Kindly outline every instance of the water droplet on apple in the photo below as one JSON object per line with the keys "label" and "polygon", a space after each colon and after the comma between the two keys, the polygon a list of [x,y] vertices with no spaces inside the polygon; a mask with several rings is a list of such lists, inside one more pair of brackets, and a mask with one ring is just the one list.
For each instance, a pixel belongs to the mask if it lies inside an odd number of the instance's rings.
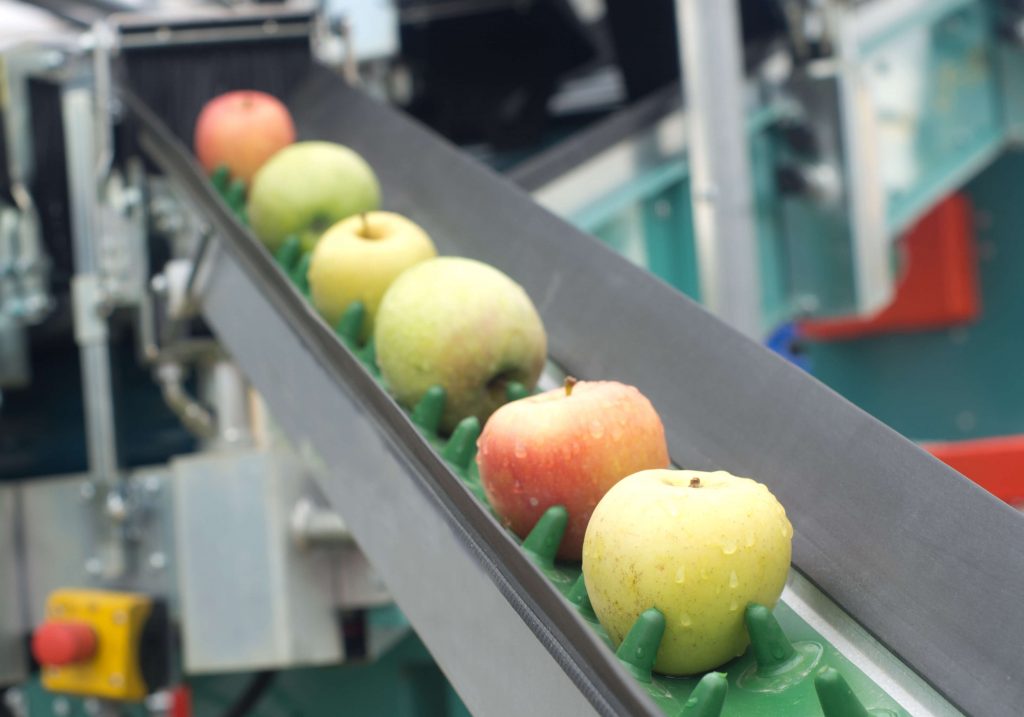
{"label": "water droplet on apple", "polygon": [[623,431],[620,425],[613,425],[611,432],[611,436],[613,440],[617,442],[621,440],[623,436]]}
{"label": "water droplet on apple", "polygon": [[593,420],[590,424],[590,432],[593,438],[600,439],[604,434],[604,427],[602,423],[597,420]]}
{"label": "water droplet on apple", "polygon": [[731,571],[729,579],[729,588],[734,589],[739,585],[738,577],[735,571]]}
{"label": "water droplet on apple", "polygon": [[688,613],[683,612],[680,617],[680,626],[684,628],[689,628],[692,624],[692,620]]}
{"label": "water droplet on apple", "polygon": [[730,603],[729,610],[731,612],[736,612],[738,609],[738,604],[737,599],[733,598]]}
{"label": "water droplet on apple", "polygon": [[754,536],[752,531],[747,531],[746,537],[745,546],[749,548],[754,546]]}
{"label": "water droplet on apple", "polygon": [[516,480],[513,485],[513,493],[518,494],[522,493],[523,491],[522,483],[518,480]]}
{"label": "water droplet on apple", "polygon": [[781,533],[783,538],[788,539],[792,536],[792,528],[788,521],[783,524],[781,529]]}
{"label": "water droplet on apple", "polygon": [[537,507],[539,503],[538,499],[535,497],[530,497],[529,502],[532,508],[533,507]]}
{"label": "water droplet on apple", "polygon": [[680,566],[676,572],[675,578],[675,582],[682,585],[685,581],[685,566]]}
{"label": "water droplet on apple", "polygon": [[526,457],[527,451],[525,444],[521,441],[517,440],[514,449],[514,454],[516,457],[521,459]]}
{"label": "water droplet on apple", "polygon": [[737,549],[737,546],[735,541],[731,539],[726,539],[722,545],[722,552],[726,555],[731,555],[735,553]]}

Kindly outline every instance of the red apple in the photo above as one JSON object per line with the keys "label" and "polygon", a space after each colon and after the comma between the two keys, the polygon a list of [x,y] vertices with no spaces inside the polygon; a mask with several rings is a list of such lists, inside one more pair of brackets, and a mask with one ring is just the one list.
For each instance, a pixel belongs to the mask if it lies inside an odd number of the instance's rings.
{"label": "red apple", "polygon": [[624,477],[641,470],[668,467],[669,459],[662,421],[647,398],[635,387],[612,381],[578,382],[568,378],[564,389],[557,389],[506,404],[489,418],[479,439],[477,459],[484,491],[498,516],[520,537],[524,537],[549,506],[564,505],[570,520],[557,557],[579,561],[586,528],[594,508],[608,490]]}
{"label": "red apple", "polygon": [[227,165],[233,178],[242,179],[248,184],[258,169],[276,152],[295,141],[296,132],[292,118],[284,104],[271,95],[259,91],[243,90],[226,93],[211,100],[202,109],[196,123],[194,137],[195,152],[201,164],[208,173],[223,165]]}

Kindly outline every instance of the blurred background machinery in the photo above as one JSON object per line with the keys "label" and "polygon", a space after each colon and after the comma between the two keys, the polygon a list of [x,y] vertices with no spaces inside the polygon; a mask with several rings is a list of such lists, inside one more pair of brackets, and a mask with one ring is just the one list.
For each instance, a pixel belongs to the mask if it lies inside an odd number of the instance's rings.
{"label": "blurred background machinery", "polygon": [[[244,86],[280,94],[320,65],[419,119],[532,194],[537,202],[696,300],[755,340],[766,344],[1006,501],[1024,504],[1024,382],[1014,360],[1021,352],[1020,214],[1014,191],[1024,167],[1019,148],[1024,109],[1018,73],[1024,58],[1024,5],[1010,0],[801,0],[628,3],[612,0],[330,2],[315,8],[290,3],[0,2],[0,685],[5,685],[0,714],[328,714],[342,704],[355,714],[462,714],[466,709],[351,536],[325,486],[333,470],[311,444],[287,439],[217,331],[210,331],[195,298],[217,229],[144,150],[123,90],[134,92],[177,136],[187,138],[200,105],[217,93]],[[881,659],[887,687],[929,712],[954,714],[952,705],[896,660]],[[106,659],[86,671],[74,667],[95,655],[100,643]]]}

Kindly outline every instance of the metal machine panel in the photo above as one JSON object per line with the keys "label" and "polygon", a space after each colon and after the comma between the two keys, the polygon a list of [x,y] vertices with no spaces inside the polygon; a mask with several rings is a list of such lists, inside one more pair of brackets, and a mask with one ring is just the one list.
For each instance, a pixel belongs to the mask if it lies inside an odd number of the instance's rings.
{"label": "metal machine panel", "polygon": [[18,551],[16,494],[14,488],[2,488],[0,492],[0,686],[24,679],[27,664],[23,640],[23,613]]}
{"label": "metal machine panel", "polygon": [[[104,509],[97,490],[85,475],[70,475],[23,482],[18,487],[21,497],[28,601],[26,630],[44,620],[46,598],[54,590],[66,587],[111,587],[109,581],[102,580],[103,552],[107,546]],[[124,574],[115,585],[152,595],[169,597],[168,606],[174,613],[176,605],[170,588],[174,581],[175,562],[170,537],[169,500],[166,469],[146,468],[131,474],[126,484],[128,500],[139,510],[133,510],[131,522],[121,527],[129,534],[133,548]]]}
{"label": "metal machine panel", "polygon": [[178,589],[183,614],[189,618],[182,623],[185,668],[190,673],[217,672],[340,662],[343,653],[332,602],[333,567],[330,554],[300,550],[290,538],[290,508],[303,493],[304,471],[302,464],[285,452],[238,449],[184,457],[173,460],[176,547],[178,560]]}

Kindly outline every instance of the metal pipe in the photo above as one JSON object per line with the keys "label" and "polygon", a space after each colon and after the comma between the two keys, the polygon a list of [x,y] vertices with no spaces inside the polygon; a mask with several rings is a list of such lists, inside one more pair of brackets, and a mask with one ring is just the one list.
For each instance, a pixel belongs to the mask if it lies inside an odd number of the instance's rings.
{"label": "metal pipe", "polygon": [[156,376],[159,383],[164,401],[189,431],[201,439],[208,440],[217,436],[216,422],[212,414],[184,390],[184,371],[181,363],[170,361],[161,363],[157,368]]}
{"label": "metal pipe", "polygon": [[748,137],[745,127],[743,56],[737,0],[676,0],[676,13],[689,132],[689,159],[691,174],[691,190],[702,301],[713,313],[748,336],[759,339],[762,333],[760,275]]}
{"label": "metal pipe", "polygon": [[246,380],[234,362],[226,358],[220,357],[210,366],[208,377],[208,400],[216,409],[216,433],[220,443],[226,445],[248,444],[252,441],[247,385]]}
{"label": "metal pipe", "polygon": [[75,275],[72,281],[75,333],[80,350],[89,470],[94,480],[117,489],[122,479],[118,465],[116,449],[116,428],[113,407],[107,325],[103,310],[103,293],[100,280],[100,262],[97,244],[99,226],[96,214],[99,200],[95,171],[96,156],[93,129],[89,120],[93,118],[91,93],[87,84],[69,83],[62,91],[62,108],[67,169],[69,181]]}
{"label": "metal pipe", "polygon": [[311,549],[317,547],[330,547],[353,543],[352,536],[340,515],[329,508],[319,506],[306,496],[299,499],[293,508],[291,516],[291,534],[294,544],[301,549]]}

